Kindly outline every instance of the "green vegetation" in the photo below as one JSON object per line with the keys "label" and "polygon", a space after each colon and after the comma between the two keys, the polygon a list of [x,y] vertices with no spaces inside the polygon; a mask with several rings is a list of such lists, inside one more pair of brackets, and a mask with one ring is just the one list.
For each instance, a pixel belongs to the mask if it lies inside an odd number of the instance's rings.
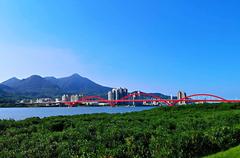
{"label": "green vegetation", "polygon": [[125,158],[164,157],[200,157],[223,151],[240,144],[240,104],[203,104],[201,105],[195,105],[157,108],[147,111],[122,114],[104,114],[84,115],[57,117],[51,117],[42,119],[36,118],[32,118],[21,121],[7,120],[0,121],[0,157],[4,157],[8,158],[15,157],[26,157],[30,158],[35,157],[43,158],[47,157],[51,158],[58,157],[80,157],[84,158],[88,157],[117,158],[123,157]]}
{"label": "green vegetation", "polygon": [[240,156],[240,146],[236,147],[235,147],[223,152],[218,153],[207,157],[205,158],[239,158]]}

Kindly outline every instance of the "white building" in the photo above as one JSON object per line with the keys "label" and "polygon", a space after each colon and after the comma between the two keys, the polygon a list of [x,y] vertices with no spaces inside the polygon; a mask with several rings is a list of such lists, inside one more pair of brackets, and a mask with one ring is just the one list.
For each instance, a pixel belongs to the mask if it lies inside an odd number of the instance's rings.
{"label": "white building", "polygon": [[[179,100],[183,99],[186,99],[187,95],[186,93],[187,92],[179,91],[177,95],[177,99]],[[182,105],[186,104],[186,102],[185,101],[181,101],[177,104]]]}
{"label": "white building", "polygon": [[109,91],[108,94],[108,100],[118,100],[128,95],[128,89],[124,88],[114,88],[116,89],[112,89],[112,91]]}

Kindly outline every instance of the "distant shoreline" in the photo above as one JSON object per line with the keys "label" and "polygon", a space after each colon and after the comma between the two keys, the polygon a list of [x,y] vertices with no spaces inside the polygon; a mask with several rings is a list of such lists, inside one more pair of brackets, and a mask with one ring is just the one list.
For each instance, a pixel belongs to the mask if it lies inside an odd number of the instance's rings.
{"label": "distant shoreline", "polygon": [[13,103],[10,104],[6,103],[2,103],[1,105],[0,103],[0,108],[22,108],[20,107],[24,108],[29,107],[29,108],[34,107],[68,107],[66,106],[62,106],[56,105],[50,106],[35,104],[11,104]]}

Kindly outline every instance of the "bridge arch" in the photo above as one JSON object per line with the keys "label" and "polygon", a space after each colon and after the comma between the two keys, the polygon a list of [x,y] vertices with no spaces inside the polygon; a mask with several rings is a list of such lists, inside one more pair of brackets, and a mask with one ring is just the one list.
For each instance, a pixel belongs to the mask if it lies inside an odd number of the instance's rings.
{"label": "bridge arch", "polygon": [[195,100],[191,98],[196,97],[212,97],[221,101],[222,99],[222,101],[226,101],[227,100],[219,96],[211,94],[206,94],[202,93],[204,94],[193,94],[181,99],[177,100],[170,105],[173,106],[179,103],[180,102],[186,101],[187,102],[192,102],[190,101],[195,102],[201,102],[204,100]]}

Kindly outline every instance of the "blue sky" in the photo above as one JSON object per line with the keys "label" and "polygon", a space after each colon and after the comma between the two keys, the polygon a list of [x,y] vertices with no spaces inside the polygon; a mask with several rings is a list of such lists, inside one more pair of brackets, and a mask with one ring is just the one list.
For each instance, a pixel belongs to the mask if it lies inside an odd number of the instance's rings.
{"label": "blue sky", "polygon": [[203,0],[199,1],[185,0],[123,0],[119,1],[113,0],[41,0],[0,0],[0,82],[12,77],[24,78],[35,73],[44,76],[54,76],[58,77],[67,76],[76,73],[89,78],[100,84],[113,87],[127,87],[131,90],[138,89],[149,92],[162,92],[168,94],[174,94],[179,90],[185,90],[188,94],[195,93],[211,93],[232,99],[240,98],[240,60],[240,2],[236,0],[221,1],[217,0]]}

